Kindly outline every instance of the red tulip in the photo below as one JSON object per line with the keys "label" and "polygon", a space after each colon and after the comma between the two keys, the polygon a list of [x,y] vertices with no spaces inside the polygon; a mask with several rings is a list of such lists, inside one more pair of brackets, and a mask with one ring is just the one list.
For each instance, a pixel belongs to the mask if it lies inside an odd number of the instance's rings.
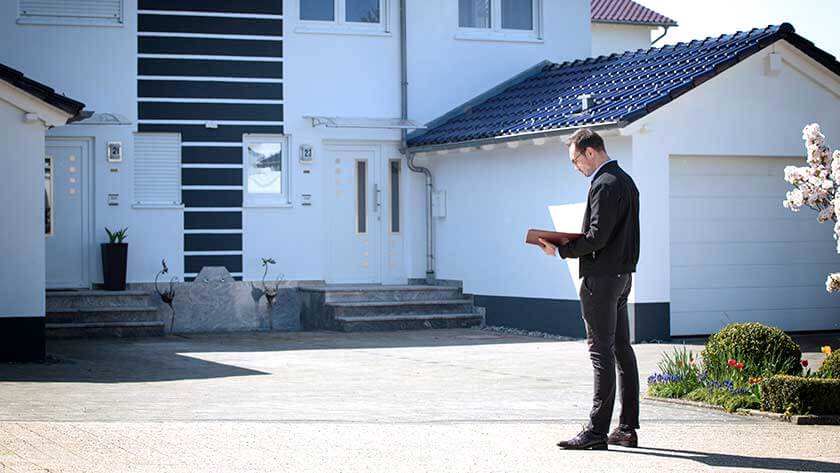
{"label": "red tulip", "polygon": [[731,367],[735,367],[737,363],[738,362],[734,359],[729,359],[728,361],[728,365]]}
{"label": "red tulip", "polygon": [[744,364],[742,362],[738,362],[736,365],[736,367],[738,370],[742,370],[744,368]]}
{"label": "red tulip", "polygon": [[802,366],[804,367],[808,367],[808,360],[806,359],[802,359],[801,362]]}

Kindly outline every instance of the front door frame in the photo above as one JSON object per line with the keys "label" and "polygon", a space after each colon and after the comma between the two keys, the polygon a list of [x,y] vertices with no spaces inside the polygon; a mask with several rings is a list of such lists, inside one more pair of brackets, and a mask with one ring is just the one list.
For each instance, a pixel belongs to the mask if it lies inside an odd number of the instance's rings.
{"label": "front door frame", "polygon": [[[82,163],[82,172],[80,176],[82,180],[81,190],[82,196],[82,227],[81,250],[83,264],[81,270],[81,279],[79,288],[88,289],[92,288],[93,257],[95,245],[94,232],[95,209],[94,202],[94,169],[95,161],[94,157],[95,149],[93,137],[60,136],[47,136],[45,140],[44,157],[48,156],[47,149],[51,146],[59,146],[63,144],[72,146],[80,144],[83,150]],[[60,283],[51,285],[45,276],[46,289],[69,288],[67,284]],[[54,170],[52,179],[56,178]]]}
{"label": "front door frame", "polygon": [[[386,148],[392,143],[387,140],[360,140],[324,139],[322,144],[325,157],[324,162],[324,184],[327,195],[332,196],[334,183],[330,178],[332,174],[330,170],[331,148],[344,146],[376,149],[376,163],[369,163],[369,186],[379,186],[382,201],[386,198],[387,192],[384,181],[387,176],[383,176],[384,163],[388,162],[386,155]],[[385,245],[386,219],[382,218],[384,206],[379,211],[379,219],[371,219],[368,225],[377,225],[378,229],[377,241],[375,243],[378,254],[377,263],[375,269],[376,275],[373,281],[363,283],[376,284],[382,284],[385,275],[383,269],[383,261],[387,253]],[[335,276],[332,262],[333,246],[333,240],[328,236],[327,246],[328,250],[325,272],[325,281],[335,281]],[[327,199],[327,207],[324,217],[324,227],[330,229],[333,209],[330,205],[333,200]]]}

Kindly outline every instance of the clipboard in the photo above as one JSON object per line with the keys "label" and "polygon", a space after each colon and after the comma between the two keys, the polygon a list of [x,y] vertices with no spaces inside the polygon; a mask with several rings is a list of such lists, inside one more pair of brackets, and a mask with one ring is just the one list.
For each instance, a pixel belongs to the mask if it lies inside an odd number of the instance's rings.
{"label": "clipboard", "polygon": [[542,247],[542,244],[537,240],[541,238],[557,246],[562,246],[570,242],[583,237],[583,233],[571,233],[559,232],[535,229],[529,229],[527,232],[525,242],[528,244],[536,245]]}

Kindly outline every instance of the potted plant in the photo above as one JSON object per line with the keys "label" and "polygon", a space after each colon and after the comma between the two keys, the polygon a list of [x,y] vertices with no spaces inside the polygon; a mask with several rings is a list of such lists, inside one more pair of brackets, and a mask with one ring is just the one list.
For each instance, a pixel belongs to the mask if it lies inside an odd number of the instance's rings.
{"label": "potted plant", "polygon": [[108,235],[109,242],[101,244],[102,265],[105,290],[125,290],[126,286],[127,250],[129,245],[123,242],[126,237],[127,227],[113,232],[106,227],[105,230]]}

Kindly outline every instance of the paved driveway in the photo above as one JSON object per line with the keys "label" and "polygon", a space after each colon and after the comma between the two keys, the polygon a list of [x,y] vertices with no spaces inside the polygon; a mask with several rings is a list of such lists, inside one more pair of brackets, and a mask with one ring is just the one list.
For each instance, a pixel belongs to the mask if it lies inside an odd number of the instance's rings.
{"label": "paved driveway", "polygon": [[[840,427],[803,426],[642,401],[641,450],[615,448],[605,452],[573,452],[556,449],[554,441],[574,435],[586,420],[591,394],[591,370],[583,341],[561,342],[470,329],[388,333],[301,333],[196,335],[158,339],[52,341],[48,349],[60,362],[46,365],[0,365],[0,471],[132,472],[371,471],[533,472],[564,471],[840,471]],[[660,353],[671,345],[636,345],[642,378],[655,369]]]}

